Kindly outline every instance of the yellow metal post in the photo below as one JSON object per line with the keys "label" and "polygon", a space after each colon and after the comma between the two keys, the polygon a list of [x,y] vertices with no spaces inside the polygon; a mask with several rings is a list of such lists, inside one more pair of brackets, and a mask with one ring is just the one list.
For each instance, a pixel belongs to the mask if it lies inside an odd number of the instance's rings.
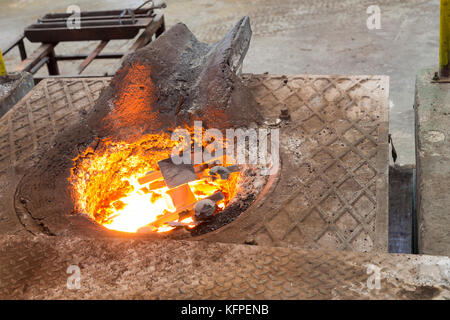
{"label": "yellow metal post", "polygon": [[440,0],[440,36],[439,40],[440,44],[439,55],[439,77],[450,77],[450,67],[449,63],[450,47],[450,0]]}
{"label": "yellow metal post", "polygon": [[1,49],[0,52],[0,76],[5,76],[6,74],[6,70],[2,54]]}

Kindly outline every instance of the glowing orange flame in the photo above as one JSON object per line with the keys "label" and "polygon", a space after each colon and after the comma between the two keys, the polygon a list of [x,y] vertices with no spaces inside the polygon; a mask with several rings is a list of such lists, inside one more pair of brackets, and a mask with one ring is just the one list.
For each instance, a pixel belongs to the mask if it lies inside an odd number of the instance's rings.
{"label": "glowing orange flame", "polygon": [[[108,229],[127,232],[138,232],[139,228],[148,227],[148,231],[165,232],[175,228],[165,224],[153,226],[150,224],[166,214],[176,212],[176,209],[168,192],[168,187],[152,188],[149,184],[155,181],[142,185],[137,181],[147,173],[157,169],[156,162],[170,156],[170,149],[175,145],[166,135],[149,135],[134,143],[102,141],[102,147],[88,148],[74,160],[75,165],[69,180],[72,185],[72,195],[74,199],[77,211],[86,213],[93,219]],[[197,201],[206,198],[220,190],[226,198],[218,202],[217,212],[223,210],[235,194],[239,173],[232,173],[228,180],[213,180],[206,178],[193,181],[188,184]],[[191,217],[173,220],[189,225],[195,221]]]}

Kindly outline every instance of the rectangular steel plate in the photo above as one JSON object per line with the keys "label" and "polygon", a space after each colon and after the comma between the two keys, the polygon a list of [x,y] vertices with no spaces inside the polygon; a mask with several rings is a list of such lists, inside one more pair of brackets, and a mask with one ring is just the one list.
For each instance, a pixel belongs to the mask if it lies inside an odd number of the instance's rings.
{"label": "rectangular steel plate", "polygon": [[[279,196],[274,203],[267,201],[262,206],[241,215],[235,222],[204,236],[210,241],[233,242],[241,243],[252,240],[261,245],[335,249],[340,250],[371,251],[387,251],[388,227],[388,78],[384,76],[327,76],[302,75],[290,76],[260,75],[245,75],[244,80],[260,104],[263,115],[269,121],[275,120],[279,115],[281,108],[288,108],[291,115],[291,125],[282,127],[280,131],[282,153],[286,155],[282,162],[293,164],[291,173],[283,171],[277,186]],[[15,186],[25,168],[33,164],[33,160],[39,149],[45,151],[55,136],[70,124],[82,119],[81,114],[93,106],[102,88],[108,84],[109,78],[49,79],[41,81],[37,86],[0,120],[0,186],[6,186],[0,194],[0,233],[18,233],[25,230],[18,221],[12,202]]]}

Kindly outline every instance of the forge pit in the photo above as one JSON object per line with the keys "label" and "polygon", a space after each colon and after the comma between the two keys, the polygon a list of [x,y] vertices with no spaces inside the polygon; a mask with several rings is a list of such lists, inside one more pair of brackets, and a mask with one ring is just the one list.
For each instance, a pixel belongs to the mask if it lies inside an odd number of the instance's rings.
{"label": "forge pit", "polygon": [[[0,120],[0,217],[3,222],[0,226],[3,233],[80,237],[143,237],[151,239],[166,237],[265,245],[361,251],[386,251],[388,240],[388,78],[383,76],[352,76],[306,75],[286,76],[237,74],[249,44],[251,32],[248,18],[243,17],[221,42],[211,46],[199,43],[184,25],[178,24],[142,50],[129,57],[113,79],[45,79]],[[202,120],[205,129],[252,128],[276,128],[279,133],[279,152],[280,165],[275,173],[262,179],[250,168],[238,170],[240,175],[222,183],[210,178],[211,167],[201,169],[201,175],[183,183],[189,199],[196,203],[221,191],[223,199],[217,199],[211,219],[195,226],[175,225],[190,223],[180,210],[172,220],[172,212],[184,207],[175,205],[177,198],[166,199],[178,185],[170,185],[158,163],[167,159],[172,145],[166,138],[176,128],[188,128],[196,120]],[[152,186],[135,183],[159,170],[170,190],[165,190],[159,179],[149,179]],[[126,211],[135,204],[141,214],[128,220]],[[163,205],[162,212],[146,210],[157,202]],[[161,217],[170,216],[163,224],[154,225]],[[157,232],[169,227],[177,227],[166,232]],[[151,232],[138,232],[142,227]],[[123,218],[127,225],[118,222]]]}
{"label": "forge pit", "polygon": [[[186,181],[177,182],[165,180],[166,171],[162,165],[171,162],[170,153],[178,144],[168,134],[146,135],[134,143],[126,142],[96,141],[74,159],[74,164],[68,182],[76,213],[84,216],[110,230],[132,233],[168,233],[181,227],[193,234],[199,234],[217,229],[232,221],[256,199],[268,179],[266,175],[261,174],[262,166],[238,165],[227,159],[226,155],[208,158],[208,162],[203,162],[195,166],[182,165],[183,168],[192,168]],[[202,216],[201,205],[208,201],[215,207],[207,212],[209,216]],[[217,169],[226,171],[224,175],[212,174]],[[176,178],[180,179],[184,172],[177,172]],[[178,170],[176,165],[171,165],[170,169]]]}

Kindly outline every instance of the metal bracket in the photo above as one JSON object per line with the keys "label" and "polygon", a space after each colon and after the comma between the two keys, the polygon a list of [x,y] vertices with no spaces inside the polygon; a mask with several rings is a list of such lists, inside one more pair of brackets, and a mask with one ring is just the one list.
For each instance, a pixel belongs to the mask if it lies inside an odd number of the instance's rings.
{"label": "metal bracket", "polygon": [[450,77],[439,77],[439,76],[438,72],[435,72],[434,76],[431,81],[431,83],[450,83]]}
{"label": "metal bracket", "polygon": [[119,22],[122,26],[123,23],[122,22],[123,17],[128,13],[131,17],[132,24],[134,24],[136,23],[135,14],[134,16],[134,11],[130,9],[125,9],[119,16]]}

